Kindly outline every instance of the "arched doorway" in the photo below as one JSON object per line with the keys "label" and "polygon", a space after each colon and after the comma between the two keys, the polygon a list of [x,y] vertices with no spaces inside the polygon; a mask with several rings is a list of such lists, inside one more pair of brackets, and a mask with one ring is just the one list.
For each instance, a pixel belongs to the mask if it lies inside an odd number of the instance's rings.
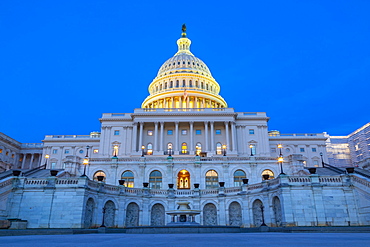
{"label": "arched doorway", "polygon": [[106,202],[104,207],[105,209],[105,215],[104,220],[106,227],[113,227],[115,224],[115,210],[116,210],[114,202],[113,202],[109,200],[109,201]]}
{"label": "arched doorway", "polygon": [[154,205],[153,206],[151,210],[151,225],[154,226],[164,226],[165,224],[165,210],[163,205],[159,203],[158,203]]}
{"label": "arched doorway", "polygon": [[95,202],[94,201],[92,198],[89,198],[86,203],[85,213],[84,222],[84,228],[90,228],[92,226],[94,213]]}
{"label": "arched doorway", "polygon": [[217,225],[217,210],[215,205],[211,203],[209,203],[205,205],[203,209],[203,225]]}
{"label": "arched doorway", "polygon": [[276,195],[273,199],[273,209],[275,220],[276,227],[277,226],[281,226],[282,224],[282,212],[280,200]]}
{"label": "arched doorway", "polygon": [[232,226],[241,226],[242,224],[242,214],[241,205],[237,202],[232,202],[229,206],[229,225]]}
{"label": "arched doorway", "polygon": [[136,203],[132,202],[128,204],[126,212],[126,227],[138,226],[139,224],[139,207]]}
{"label": "arched doorway", "polygon": [[253,218],[253,223],[255,227],[257,227],[261,226],[262,222],[262,209],[263,203],[258,199],[254,201],[252,206]]}
{"label": "arched doorway", "polygon": [[186,170],[182,169],[178,174],[177,179],[177,189],[190,189],[190,173]]}

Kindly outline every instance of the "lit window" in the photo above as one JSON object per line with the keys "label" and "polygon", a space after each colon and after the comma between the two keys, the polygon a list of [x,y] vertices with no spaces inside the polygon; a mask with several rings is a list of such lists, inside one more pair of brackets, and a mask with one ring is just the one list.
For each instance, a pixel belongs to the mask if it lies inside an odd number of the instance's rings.
{"label": "lit window", "polygon": [[244,178],[245,180],[246,176],[245,172],[241,170],[237,170],[236,172],[235,170],[234,177],[234,185],[235,187],[242,186],[243,184],[243,180]]}
{"label": "lit window", "polygon": [[99,181],[98,177],[102,176],[103,177],[102,181],[105,182],[106,180],[106,174],[102,171],[98,171],[94,174],[93,179],[95,181]]}
{"label": "lit window", "polygon": [[14,158],[15,155],[13,154],[12,153],[11,158]]}
{"label": "lit window", "polygon": [[300,148],[300,152],[305,152],[305,149],[304,148]]}
{"label": "lit window", "polygon": [[99,151],[98,149],[94,149],[93,152],[94,153],[96,154],[100,152]]}
{"label": "lit window", "polygon": [[256,145],[254,144],[249,144],[249,146],[251,154],[256,155]]}
{"label": "lit window", "polygon": [[182,130],[181,133],[183,135],[187,135],[187,130]]}
{"label": "lit window", "polygon": [[57,154],[58,149],[57,151],[57,149],[53,149],[52,153],[53,151],[53,154]]}
{"label": "lit window", "polygon": [[134,175],[132,171],[126,171],[122,174],[121,179],[125,180],[124,186],[126,187],[133,188],[134,186]]}
{"label": "lit window", "polygon": [[3,149],[0,149],[0,153],[4,152],[3,151]]}
{"label": "lit window", "polygon": [[5,152],[7,153],[4,155],[8,156],[9,152]]}
{"label": "lit window", "polygon": [[206,189],[218,188],[218,175],[216,171],[214,170],[209,170],[206,174]]}
{"label": "lit window", "polygon": [[155,189],[161,189],[162,181],[162,176],[161,172],[160,172],[156,170],[156,171],[151,172],[149,178],[150,188]]}
{"label": "lit window", "polygon": [[187,148],[187,143],[183,142],[182,144],[181,153],[183,154],[187,154],[188,153]]}
{"label": "lit window", "polygon": [[255,134],[254,129],[249,129],[249,133],[250,135],[254,135]]}
{"label": "lit window", "polygon": [[263,171],[261,175],[263,178],[263,175],[269,175],[269,178],[267,179],[274,179],[274,173],[270,170],[267,169]]}
{"label": "lit window", "polygon": [[215,133],[216,135],[220,135],[221,134],[221,130],[220,129],[216,129]]}
{"label": "lit window", "polygon": [[317,167],[318,167],[318,160],[314,160],[313,163],[314,166]]}
{"label": "lit window", "polygon": [[114,135],[119,135],[120,133],[120,131],[119,130],[115,130],[114,133]]}
{"label": "lit window", "polygon": [[69,154],[70,152],[69,148],[68,150],[67,148],[65,151],[65,154]]}
{"label": "lit window", "polygon": [[173,130],[167,130],[167,135],[173,135]]}
{"label": "lit window", "polygon": [[216,146],[216,154],[222,154],[222,144],[221,143],[217,143]]}
{"label": "lit window", "polygon": [[147,155],[152,155],[153,153],[153,146],[150,142],[148,145],[147,143]]}
{"label": "lit window", "polygon": [[312,152],[316,152],[318,150],[316,148],[312,148]]}
{"label": "lit window", "polygon": [[202,149],[201,143],[197,143],[196,146],[196,155],[199,155],[201,153]]}
{"label": "lit window", "polygon": [[148,136],[152,136],[153,135],[153,131],[152,130],[148,130],[147,133]]}

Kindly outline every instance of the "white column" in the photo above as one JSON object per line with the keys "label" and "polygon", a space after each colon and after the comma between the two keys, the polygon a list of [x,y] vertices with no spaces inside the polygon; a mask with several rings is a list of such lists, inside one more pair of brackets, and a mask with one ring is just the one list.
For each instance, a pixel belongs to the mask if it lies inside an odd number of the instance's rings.
{"label": "white column", "polygon": [[106,152],[107,150],[107,156],[110,157],[112,156],[111,150],[112,146],[111,148],[112,128],[112,126],[108,126],[107,129],[108,129],[107,134],[107,147]]}
{"label": "white column", "polygon": [[30,160],[29,169],[30,169],[34,168],[32,167],[33,163],[34,155],[32,152]]}
{"label": "white column", "polygon": [[241,126],[242,140],[242,147],[243,153],[248,153],[248,154],[250,153],[249,146],[247,145],[246,130],[245,132],[246,126]]}
{"label": "white column", "polygon": [[229,127],[228,122],[225,121],[224,123],[225,123],[226,140],[226,146],[228,152],[230,149],[229,134]]}
{"label": "white column", "polygon": [[194,150],[194,138],[193,123],[195,123],[191,121],[190,123],[189,121],[190,127],[190,149],[191,155]]}
{"label": "white column", "polygon": [[235,131],[236,133],[235,128],[235,122],[231,122],[231,126],[232,138],[232,151],[237,151],[237,144],[235,136]]}
{"label": "white column", "polygon": [[205,150],[208,151],[209,151],[208,144],[208,121],[206,121],[204,122],[205,128]]}
{"label": "white column", "polygon": [[142,122],[140,122],[140,126],[139,137],[139,149],[140,151],[143,144],[143,131],[144,123]]}
{"label": "white column", "polygon": [[128,142],[127,141],[127,126],[123,126],[123,132],[122,134],[123,138],[123,142],[119,151],[120,154],[118,155],[126,155],[127,151],[127,143],[130,143]]}
{"label": "white column", "polygon": [[132,152],[136,152],[137,150],[136,151],[137,145],[137,127],[138,123],[133,123],[132,134]]}
{"label": "white column", "polygon": [[157,142],[158,138],[158,122],[155,122],[154,125],[154,151],[158,151],[158,146]]}
{"label": "white column", "polygon": [[179,148],[178,150],[179,145],[178,140],[179,134],[178,132],[179,122],[175,122],[175,148],[174,146],[176,154],[178,154]]}
{"label": "white column", "polygon": [[26,169],[24,167],[26,158],[27,156],[27,154],[23,154],[22,162],[21,169]]}
{"label": "white column", "polygon": [[212,121],[210,122],[211,138],[211,151],[213,152],[215,151],[214,144],[214,122]]}
{"label": "white column", "polygon": [[163,152],[163,148],[164,136],[164,122],[160,122],[160,151]]}

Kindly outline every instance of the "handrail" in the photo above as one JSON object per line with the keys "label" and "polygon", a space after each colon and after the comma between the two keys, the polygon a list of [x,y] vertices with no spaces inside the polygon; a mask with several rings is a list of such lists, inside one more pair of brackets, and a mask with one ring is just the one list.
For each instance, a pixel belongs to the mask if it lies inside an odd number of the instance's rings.
{"label": "handrail", "polygon": [[26,176],[30,175],[36,172],[37,170],[46,169],[46,164],[45,164],[43,165],[42,165],[38,167],[32,169],[22,173],[24,174],[22,175]]}
{"label": "handrail", "polygon": [[[324,167],[328,167],[327,168],[340,174],[344,174],[347,173],[346,170],[341,169],[337,167],[331,165],[323,162]],[[357,171],[355,168],[353,173],[358,174],[365,177],[370,179],[370,176],[360,171]]]}

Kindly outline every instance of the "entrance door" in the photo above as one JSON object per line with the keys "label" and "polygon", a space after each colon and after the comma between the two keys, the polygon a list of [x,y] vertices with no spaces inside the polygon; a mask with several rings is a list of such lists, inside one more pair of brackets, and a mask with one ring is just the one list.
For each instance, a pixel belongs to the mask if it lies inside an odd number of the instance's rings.
{"label": "entrance door", "polygon": [[177,184],[177,189],[190,189],[190,173],[186,170],[182,170],[178,173]]}

